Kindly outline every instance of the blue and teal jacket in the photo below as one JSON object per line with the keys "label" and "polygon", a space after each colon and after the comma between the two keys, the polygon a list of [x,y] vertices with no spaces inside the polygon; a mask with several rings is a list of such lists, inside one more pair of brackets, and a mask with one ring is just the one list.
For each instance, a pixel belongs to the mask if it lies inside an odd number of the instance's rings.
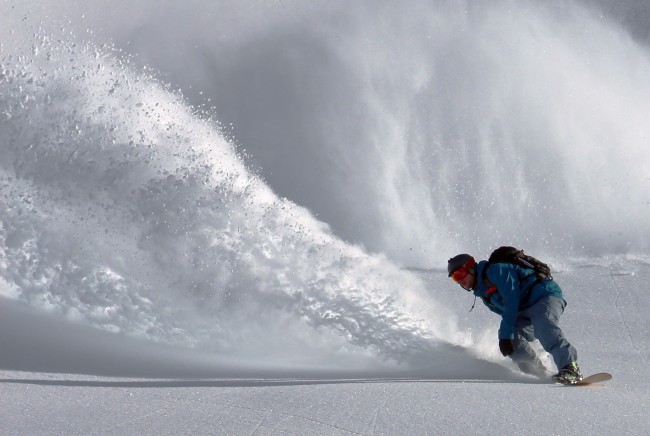
{"label": "blue and teal jacket", "polygon": [[[519,312],[526,309],[546,297],[553,296],[563,298],[562,291],[555,281],[551,280],[538,281],[534,270],[507,263],[497,263],[488,265],[488,261],[480,261],[476,267],[477,274],[474,294],[481,299],[490,310],[502,316],[499,332],[499,339],[514,339],[517,317]],[[487,267],[487,274],[483,276],[483,270]],[[484,276],[489,282],[484,281]]]}

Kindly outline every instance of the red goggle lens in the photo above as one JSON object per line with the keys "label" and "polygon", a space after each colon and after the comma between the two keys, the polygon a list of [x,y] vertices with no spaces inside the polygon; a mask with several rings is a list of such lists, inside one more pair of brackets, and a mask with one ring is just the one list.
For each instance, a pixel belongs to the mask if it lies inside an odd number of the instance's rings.
{"label": "red goggle lens", "polygon": [[457,284],[467,276],[469,272],[469,268],[461,267],[452,273],[451,277]]}

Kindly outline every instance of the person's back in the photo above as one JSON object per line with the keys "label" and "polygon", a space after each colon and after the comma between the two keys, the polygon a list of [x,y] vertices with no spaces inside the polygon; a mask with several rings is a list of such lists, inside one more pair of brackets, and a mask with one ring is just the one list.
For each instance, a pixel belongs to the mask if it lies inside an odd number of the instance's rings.
{"label": "person's back", "polygon": [[551,295],[561,298],[563,298],[562,288],[553,280],[545,280],[539,281],[535,275],[530,269],[521,267],[513,264],[501,263],[490,264],[486,261],[481,261],[476,264],[478,281],[474,291],[475,294],[479,296],[485,295],[490,289],[497,288],[499,296],[505,296],[509,290],[517,291],[521,297],[519,307],[521,309],[534,304],[544,297]]}

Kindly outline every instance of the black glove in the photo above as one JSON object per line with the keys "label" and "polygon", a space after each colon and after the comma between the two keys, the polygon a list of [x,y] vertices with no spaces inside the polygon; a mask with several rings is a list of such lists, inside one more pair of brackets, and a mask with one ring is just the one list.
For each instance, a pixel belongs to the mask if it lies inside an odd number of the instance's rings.
{"label": "black glove", "polygon": [[512,340],[506,339],[500,339],[499,342],[499,348],[503,356],[508,356],[514,353],[515,349],[514,343]]}

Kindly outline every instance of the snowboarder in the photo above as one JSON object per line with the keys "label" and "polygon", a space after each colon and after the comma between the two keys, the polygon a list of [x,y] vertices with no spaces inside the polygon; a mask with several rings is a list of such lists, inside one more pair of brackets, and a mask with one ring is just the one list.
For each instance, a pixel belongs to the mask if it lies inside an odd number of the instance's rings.
{"label": "snowboarder", "polygon": [[577,351],[567,340],[558,323],[566,305],[560,286],[552,279],[539,280],[534,270],[510,263],[489,263],[485,260],[478,262],[469,254],[460,254],[448,260],[448,275],[463,288],[474,293],[475,297],[479,297],[488,308],[502,317],[498,335],[499,341],[499,348],[502,354],[511,358],[518,366],[524,372],[542,377],[546,375],[546,368],[528,343],[538,339],[543,347],[552,356],[559,372],[552,377],[557,382],[565,384],[573,384],[583,379],[577,363]]}

